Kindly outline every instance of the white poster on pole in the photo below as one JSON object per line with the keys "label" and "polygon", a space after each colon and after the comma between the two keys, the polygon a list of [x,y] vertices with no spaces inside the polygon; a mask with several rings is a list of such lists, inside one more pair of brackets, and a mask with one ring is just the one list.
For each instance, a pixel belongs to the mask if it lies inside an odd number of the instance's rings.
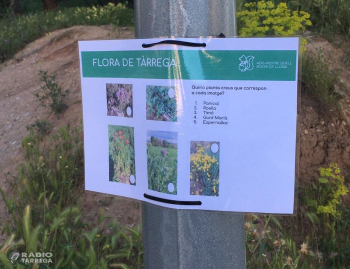
{"label": "white poster on pole", "polygon": [[85,161],[85,185],[87,190],[132,198],[170,208],[243,212],[255,212],[293,214],[296,168],[298,73],[299,37],[287,38],[218,38],[176,39],[164,42],[159,39],[149,39],[106,41],[79,41],[83,106]]}

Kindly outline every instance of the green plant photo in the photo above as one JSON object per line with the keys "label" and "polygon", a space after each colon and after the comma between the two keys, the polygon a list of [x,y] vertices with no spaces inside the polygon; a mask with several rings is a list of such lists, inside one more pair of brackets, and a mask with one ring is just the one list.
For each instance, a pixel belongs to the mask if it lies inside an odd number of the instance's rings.
{"label": "green plant photo", "polygon": [[175,87],[159,86],[146,86],[146,116],[148,120],[166,121],[175,122],[177,121],[176,92]]}
{"label": "green plant photo", "polygon": [[148,189],[164,193],[173,194],[177,194],[177,133],[172,132],[154,131],[148,131],[147,136],[147,165],[148,185]]}
{"label": "green plant photo", "polygon": [[120,126],[108,125],[109,151],[109,181],[117,182],[127,184],[136,185],[135,162],[134,135],[134,130],[132,127]]}

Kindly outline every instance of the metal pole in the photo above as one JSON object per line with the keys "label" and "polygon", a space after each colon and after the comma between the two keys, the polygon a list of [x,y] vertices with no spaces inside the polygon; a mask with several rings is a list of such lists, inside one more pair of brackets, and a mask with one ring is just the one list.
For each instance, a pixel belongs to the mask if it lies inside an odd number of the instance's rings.
{"label": "metal pole", "polygon": [[[150,204],[144,203],[142,209],[142,214],[144,241],[144,256],[146,269],[240,269],[245,268],[245,249],[244,218],[243,214],[239,214],[205,211],[190,211],[169,209]],[[222,33],[227,37],[232,37],[236,35],[235,0],[135,0],[135,28],[136,38],[173,37],[183,37],[216,36]]]}

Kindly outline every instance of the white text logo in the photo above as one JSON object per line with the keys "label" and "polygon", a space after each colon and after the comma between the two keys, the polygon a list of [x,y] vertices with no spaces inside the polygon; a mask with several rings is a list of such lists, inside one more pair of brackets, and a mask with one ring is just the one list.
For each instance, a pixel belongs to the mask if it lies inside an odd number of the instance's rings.
{"label": "white text logo", "polygon": [[239,65],[239,70],[242,72],[244,72],[248,70],[249,71],[253,69],[254,68],[254,64],[253,63],[254,57],[252,56],[247,56],[243,55],[238,59],[241,61]]}

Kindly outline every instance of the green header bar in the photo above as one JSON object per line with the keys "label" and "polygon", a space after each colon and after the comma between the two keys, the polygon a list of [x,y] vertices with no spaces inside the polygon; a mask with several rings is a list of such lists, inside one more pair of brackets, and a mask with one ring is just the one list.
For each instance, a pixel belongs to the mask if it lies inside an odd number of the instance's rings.
{"label": "green header bar", "polygon": [[265,81],[296,81],[297,77],[297,51],[228,51],[184,50],[162,50],[156,51],[94,51],[81,53],[82,63],[83,77],[100,78],[132,78],[155,79],[209,80],[248,80],[252,81],[256,80]]}

